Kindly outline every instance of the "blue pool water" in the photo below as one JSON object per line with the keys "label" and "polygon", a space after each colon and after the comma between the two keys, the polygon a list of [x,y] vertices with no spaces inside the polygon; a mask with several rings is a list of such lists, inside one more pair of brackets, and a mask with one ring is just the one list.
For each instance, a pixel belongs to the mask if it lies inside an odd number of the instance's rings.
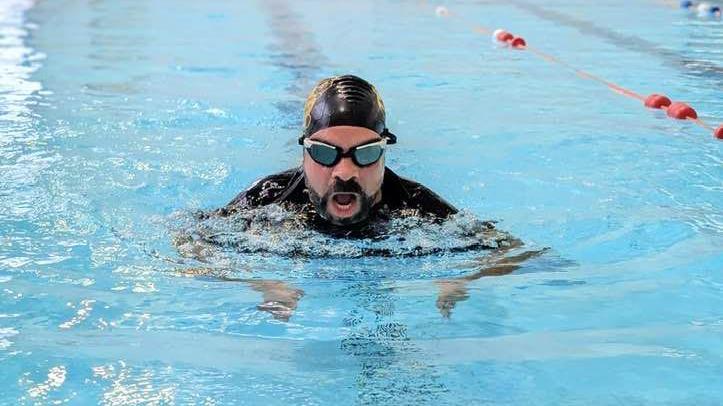
{"label": "blue pool water", "polygon": [[[685,404],[714,405],[723,401],[723,144],[692,123],[675,121],[530,54],[500,48],[470,28],[469,21],[522,34],[530,44],[590,72],[644,94],[659,92],[693,104],[707,121],[718,126],[723,116],[723,23],[686,15],[656,0],[447,2],[449,9],[466,20],[436,18],[433,4],[414,1],[323,2],[319,0],[238,2],[67,0],[52,1],[4,0],[0,6],[0,404],[416,404]],[[215,251],[204,264],[174,243],[195,210],[219,207],[257,178],[299,163],[298,137],[303,96],[319,78],[353,72],[375,83],[385,99],[390,127],[401,139],[389,152],[388,165],[402,175],[419,180],[474,217],[493,220],[532,249],[551,248],[505,276],[478,278],[464,285],[444,281],[475,273],[490,259],[485,252],[394,258],[360,257],[341,242],[323,241],[332,258],[309,258]],[[257,308],[268,288],[301,299],[288,320]],[[282,254],[289,244],[320,243],[319,237],[261,232],[256,238]],[[422,230],[408,244],[439,244],[455,230]]]}

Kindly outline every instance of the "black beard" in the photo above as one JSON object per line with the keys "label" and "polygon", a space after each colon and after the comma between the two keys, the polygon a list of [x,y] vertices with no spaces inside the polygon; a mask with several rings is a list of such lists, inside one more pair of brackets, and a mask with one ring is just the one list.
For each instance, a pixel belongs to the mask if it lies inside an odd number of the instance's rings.
{"label": "black beard", "polygon": [[[362,222],[368,219],[373,202],[373,197],[366,195],[361,187],[356,181],[352,179],[345,181],[337,177],[334,183],[322,197],[314,191],[308,184],[306,185],[310,200],[316,209],[317,213],[323,218],[333,224],[344,226]],[[358,197],[359,210],[355,215],[345,218],[338,218],[328,213],[327,208],[328,203],[334,193],[355,193]]]}

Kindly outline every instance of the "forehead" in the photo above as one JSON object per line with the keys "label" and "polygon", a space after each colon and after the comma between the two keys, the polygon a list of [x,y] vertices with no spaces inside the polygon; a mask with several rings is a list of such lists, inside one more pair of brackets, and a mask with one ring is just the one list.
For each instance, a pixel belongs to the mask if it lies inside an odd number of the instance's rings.
{"label": "forehead", "polygon": [[373,141],[381,138],[379,134],[369,129],[363,127],[347,126],[336,126],[323,129],[313,134],[310,139],[321,141],[330,144],[338,146],[343,148],[347,148],[361,144],[369,141]]}

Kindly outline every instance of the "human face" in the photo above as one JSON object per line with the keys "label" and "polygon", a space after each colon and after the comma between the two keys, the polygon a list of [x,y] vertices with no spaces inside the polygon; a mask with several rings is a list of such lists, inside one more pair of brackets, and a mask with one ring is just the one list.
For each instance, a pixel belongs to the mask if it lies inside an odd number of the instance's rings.
{"label": "human face", "polygon": [[[344,157],[332,167],[324,166],[316,162],[304,150],[303,168],[305,176],[306,185],[310,192],[310,199],[316,207],[319,214],[333,224],[342,225],[351,224],[363,221],[368,217],[370,208],[381,200],[381,188],[384,171],[384,155],[376,163],[363,167],[356,165],[350,157]],[[351,148],[382,139],[376,132],[362,127],[346,126],[337,126],[320,130],[312,135],[309,139],[342,148],[346,153]]]}

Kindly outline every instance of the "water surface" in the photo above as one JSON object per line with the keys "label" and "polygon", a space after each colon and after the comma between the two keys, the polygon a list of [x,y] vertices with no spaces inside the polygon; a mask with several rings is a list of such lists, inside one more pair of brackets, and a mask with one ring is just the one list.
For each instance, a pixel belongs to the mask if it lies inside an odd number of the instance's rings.
{"label": "water surface", "polygon": [[[723,323],[723,144],[693,124],[675,121],[526,53],[501,49],[459,21],[436,18],[433,5],[378,0],[356,4],[313,1],[232,2],[13,0],[0,5],[0,389],[0,403],[203,404],[717,404],[723,395],[720,383]],[[447,253],[417,257],[302,256],[226,253],[204,263],[182,253],[173,242],[183,214],[220,207],[257,178],[299,164],[298,136],[303,96],[318,78],[350,72],[371,80],[384,96],[390,127],[401,141],[388,152],[389,167],[425,184],[476,219],[497,221],[496,227],[524,241],[528,249],[551,248],[544,254],[489,275],[489,253]],[[449,9],[485,26],[504,27],[562,59],[644,94],[660,91],[696,106],[700,114],[718,125],[723,114],[723,24],[688,16],[654,1],[515,1],[505,3],[448,1]],[[291,314],[268,303],[269,296],[298,306]],[[326,241],[325,249],[348,255],[354,248]],[[424,231],[415,243],[435,235]]]}

